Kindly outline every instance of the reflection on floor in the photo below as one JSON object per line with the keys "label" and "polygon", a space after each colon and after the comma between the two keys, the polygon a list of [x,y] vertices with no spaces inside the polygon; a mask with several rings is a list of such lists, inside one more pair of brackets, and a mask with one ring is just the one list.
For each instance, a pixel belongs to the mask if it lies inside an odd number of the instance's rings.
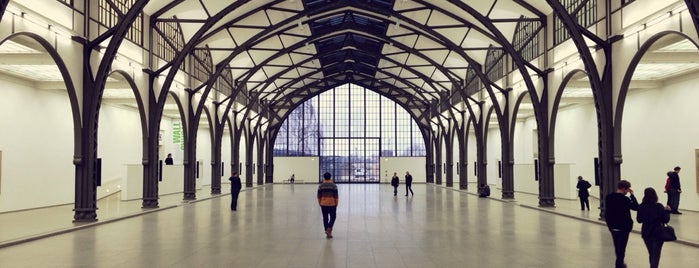
{"label": "reflection on floor", "polygon": [[[276,184],[247,189],[240,196],[238,212],[229,211],[229,194],[212,196],[204,190],[197,192],[199,201],[183,204],[180,194],[160,198],[161,210],[141,215],[140,201],[120,202],[117,196],[99,201],[99,222],[78,230],[71,230],[72,207],[64,206],[29,211],[0,214],[0,244],[0,258],[3,267],[264,267],[610,267],[614,259],[612,242],[607,228],[596,219],[598,211],[580,211],[577,200],[556,200],[556,208],[538,208],[536,196],[518,193],[515,200],[484,199],[476,197],[472,190],[462,191],[429,184],[414,184],[415,196],[393,196],[393,188],[384,184],[340,184],[340,203],[333,239],[325,239],[316,198],[316,184]],[[660,267],[694,267],[699,261],[699,230],[696,226],[699,213],[687,211],[671,220],[683,242],[665,243]],[[627,264],[631,267],[646,267],[648,255],[640,235],[633,233],[627,248]],[[15,243],[25,238],[42,233],[51,233],[62,230],[66,232],[27,242]]]}

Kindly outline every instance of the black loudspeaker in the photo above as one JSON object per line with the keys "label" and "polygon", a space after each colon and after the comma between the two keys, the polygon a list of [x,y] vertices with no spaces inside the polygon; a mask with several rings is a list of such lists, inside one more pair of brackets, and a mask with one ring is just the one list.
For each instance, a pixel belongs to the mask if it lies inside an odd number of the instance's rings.
{"label": "black loudspeaker", "polygon": [[502,164],[500,160],[498,162],[498,178],[502,178]]}
{"label": "black loudspeaker", "polygon": [[474,176],[475,176],[479,175],[477,173],[477,162],[474,162]]}
{"label": "black loudspeaker", "polygon": [[101,174],[102,176],[101,167],[102,160],[101,158],[97,158],[95,161],[94,174],[95,186],[101,186]]}
{"label": "black loudspeaker", "polygon": [[196,170],[195,168],[196,172],[196,178],[199,178],[199,161],[196,161]]}
{"label": "black loudspeaker", "polygon": [[534,166],[535,172],[534,170],[535,174],[534,174],[535,176],[535,181],[538,181],[539,179],[539,163],[537,159],[535,159],[534,162]]}
{"label": "black loudspeaker", "polygon": [[594,175],[595,185],[598,186],[599,186],[601,182],[600,179],[600,171],[599,158],[595,157],[593,163],[594,161]]}
{"label": "black loudspeaker", "polygon": [[457,162],[456,165],[457,165],[456,168],[456,174],[459,175],[460,173],[460,169],[459,162]]}
{"label": "black loudspeaker", "polygon": [[221,175],[223,176],[225,173],[225,166],[224,162],[221,162]]}
{"label": "black loudspeaker", "polygon": [[158,181],[162,182],[163,160],[159,160],[158,167],[158,171],[157,178],[158,176]]}

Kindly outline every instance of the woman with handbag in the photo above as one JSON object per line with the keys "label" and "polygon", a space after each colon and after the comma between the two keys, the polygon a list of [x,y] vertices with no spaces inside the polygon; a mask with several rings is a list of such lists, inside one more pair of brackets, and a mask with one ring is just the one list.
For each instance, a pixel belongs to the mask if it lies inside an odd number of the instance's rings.
{"label": "woman with handbag", "polygon": [[662,235],[665,223],[669,222],[670,217],[669,212],[670,208],[659,203],[657,193],[652,187],[649,187],[644,190],[644,196],[641,203],[638,208],[637,213],[637,221],[642,224],[641,232],[644,242],[649,253],[650,268],[657,268],[659,265],[662,247],[664,242]]}

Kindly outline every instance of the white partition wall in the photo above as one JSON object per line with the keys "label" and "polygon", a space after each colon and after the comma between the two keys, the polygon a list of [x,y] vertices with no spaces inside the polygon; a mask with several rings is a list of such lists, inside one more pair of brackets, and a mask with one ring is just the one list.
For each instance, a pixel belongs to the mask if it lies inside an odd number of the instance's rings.
{"label": "white partition wall", "polygon": [[[295,180],[307,183],[315,183],[319,182],[323,171],[319,171],[319,157],[274,157],[274,183],[281,183],[288,179],[293,174],[295,174]],[[397,172],[401,180],[404,180],[405,172],[410,172],[413,177],[413,182],[418,183],[426,183],[426,174],[425,169],[426,161],[426,157],[380,157],[380,183],[389,183],[393,172]]]}
{"label": "white partition wall", "polygon": [[[158,187],[158,195],[164,195],[184,192],[184,166],[180,165],[163,165],[162,174],[162,181],[159,182]],[[139,164],[140,165],[126,165],[127,175],[123,182],[122,189],[121,200],[135,200],[143,198],[143,166]],[[202,179],[196,179],[196,189],[202,189]]]}
{"label": "white partition wall", "polygon": [[274,157],[274,170],[273,183],[282,183],[283,181],[289,179],[293,173],[297,181],[302,181],[305,183],[316,183],[320,180],[319,167],[319,157]]}
{"label": "white partition wall", "polygon": [[395,171],[402,182],[403,182],[406,171],[410,172],[413,178],[414,183],[426,183],[426,157],[380,157],[381,178],[380,183],[390,183],[390,179]]}
{"label": "white partition wall", "polygon": [[539,190],[539,183],[535,179],[535,169],[533,164],[515,164],[513,168],[514,178],[514,188],[516,192],[521,192],[525,193],[538,194]]}

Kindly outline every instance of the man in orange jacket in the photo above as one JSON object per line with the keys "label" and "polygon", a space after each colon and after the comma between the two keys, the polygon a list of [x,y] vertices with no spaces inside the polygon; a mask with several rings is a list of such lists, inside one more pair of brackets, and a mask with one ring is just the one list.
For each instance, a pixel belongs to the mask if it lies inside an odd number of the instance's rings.
{"label": "man in orange jacket", "polygon": [[326,172],[323,176],[324,180],[318,187],[317,196],[319,204],[321,208],[323,219],[323,223],[325,230],[326,238],[332,238],[332,231],[334,223],[336,219],[336,210],[339,200],[338,196],[338,192],[336,184],[332,181],[330,173]]}

